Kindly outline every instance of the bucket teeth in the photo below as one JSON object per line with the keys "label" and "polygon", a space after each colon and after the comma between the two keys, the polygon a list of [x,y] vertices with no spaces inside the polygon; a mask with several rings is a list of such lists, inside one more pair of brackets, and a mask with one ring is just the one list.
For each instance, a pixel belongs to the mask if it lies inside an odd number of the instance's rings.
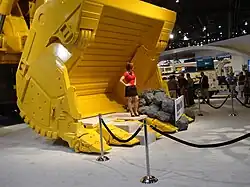
{"label": "bucket teeth", "polygon": [[[60,138],[68,142],[69,146],[74,149],[75,152],[96,153],[100,153],[101,148],[100,147],[100,136],[96,131],[96,129],[89,129],[85,128],[81,125],[77,125],[77,133],[68,133],[60,134],[57,132],[53,132],[52,130],[48,130],[35,123],[33,120],[29,120],[27,116],[25,116],[26,121],[29,121],[29,126],[37,133],[44,137],[47,137],[52,139],[56,139]],[[103,141],[103,148],[104,152],[111,150],[111,148],[106,142],[104,138]]]}
{"label": "bucket teeth", "polygon": [[[73,140],[73,143],[71,147],[75,150],[75,152],[95,153],[100,153],[100,136],[96,131],[95,129],[86,129],[87,133],[84,134],[80,137]],[[105,140],[103,140],[103,146],[104,152],[111,150],[111,147],[107,144]]]}

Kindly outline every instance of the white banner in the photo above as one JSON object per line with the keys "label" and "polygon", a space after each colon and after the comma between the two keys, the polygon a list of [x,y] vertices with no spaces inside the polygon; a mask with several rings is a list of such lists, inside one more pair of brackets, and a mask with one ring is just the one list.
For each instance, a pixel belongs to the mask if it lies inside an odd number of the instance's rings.
{"label": "white banner", "polygon": [[178,121],[184,112],[185,103],[184,102],[184,96],[181,96],[175,100],[175,121]]}

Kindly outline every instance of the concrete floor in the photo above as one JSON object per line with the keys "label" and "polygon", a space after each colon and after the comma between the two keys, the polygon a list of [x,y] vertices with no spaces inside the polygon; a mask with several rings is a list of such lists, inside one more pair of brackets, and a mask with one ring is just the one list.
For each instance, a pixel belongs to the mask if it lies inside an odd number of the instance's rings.
{"label": "concrete floor", "polygon": [[[108,156],[110,161],[103,163],[95,161],[96,155],[79,154],[72,152],[68,147],[53,143],[38,136],[24,125],[7,129],[0,128],[0,187],[99,187],[101,186],[106,187],[110,186],[119,187],[134,187],[145,186],[139,182],[146,172],[145,167],[145,155],[143,146],[136,146],[132,148],[114,147]],[[146,186],[168,187],[250,187],[250,139],[241,142],[227,147],[212,149],[198,149],[185,146],[165,138],[163,138],[150,145],[150,153],[151,173],[160,180],[157,183]],[[237,117],[228,117],[230,110],[230,101],[224,107],[219,110],[215,110],[205,105],[201,105],[205,117],[199,117],[196,122],[192,123],[187,131],[175,134],[175,136],[197,143],[211,143],[224,141],[241,135],[250,131],[250,120],[249,109],[236,105]],[[223,102],[220,100],[211,102],[214,104]]]}

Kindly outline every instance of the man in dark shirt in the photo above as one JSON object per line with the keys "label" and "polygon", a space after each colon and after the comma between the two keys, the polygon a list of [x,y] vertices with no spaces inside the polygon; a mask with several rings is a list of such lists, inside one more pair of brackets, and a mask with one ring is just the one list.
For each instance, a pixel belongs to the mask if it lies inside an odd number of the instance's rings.
{"label": "man in dark shirt", "polygon": [[245,75],[244,77],[243,72],[240,72],[238,80],[238,83],[239,91],[241,95],[241,97],[243,97],[244,91]]}
{"label": "man in dark shirt", "polygon": [[205,72],[201,72],[200,87],[201,85],[201,92],[203,99],[203,103],[205,103],[205,99],[207,99],[208,104],[209,102],[209,91],[208,93],[209,86],[209,82],[208,77],[203,73]]}
{"label": "man in dark shirt", "polygon": [[191,106],[195,104],[193,95],[194,93],[193,87],[194,89],[194,83],[192,78],[191,77],[189,73],[186,74],[188,85],[188,89],[187,87],[188,95],[188,106]]}
{"label": "man in dark shirt", "polygon": [[175,78],[175,75],[173,75],[169,77],[168,86],[169,91],[170,93],[170,97],[173,98],[177,98],[177,82]]}
{"label": "man in dark shirt", "polygon": [[185,106],[188,106],[188,93],[187,95],[188,82],[185,77],[185,74],[183,73],[181,73],[179,77],[178,75],[178,81],[180,90],[180,94],[184,96]]}

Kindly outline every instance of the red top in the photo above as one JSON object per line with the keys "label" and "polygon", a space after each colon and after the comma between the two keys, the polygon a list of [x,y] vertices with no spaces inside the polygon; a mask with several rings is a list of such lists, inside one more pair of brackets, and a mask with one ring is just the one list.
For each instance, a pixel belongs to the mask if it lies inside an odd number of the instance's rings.
{"label": "red top", "polygon": [[125,72],[124,75],[126,83],[131,85],[135,85],[135,81],[136,77],[134,73],[135,72]]}

